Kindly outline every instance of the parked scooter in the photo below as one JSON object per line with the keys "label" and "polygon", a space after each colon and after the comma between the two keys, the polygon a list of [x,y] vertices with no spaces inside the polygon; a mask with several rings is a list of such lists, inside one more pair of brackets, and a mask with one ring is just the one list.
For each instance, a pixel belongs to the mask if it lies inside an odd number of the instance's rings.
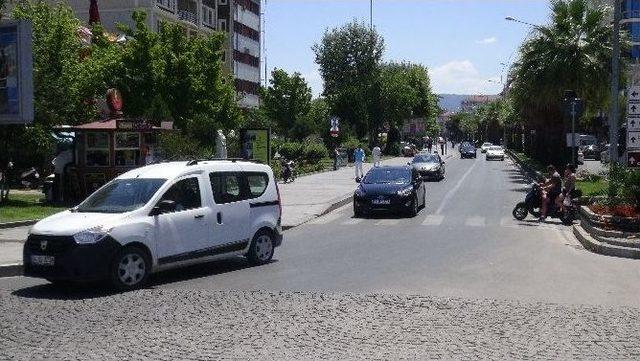
{"label": "parked scooter", "polygon": [[296,176],[295,172],[295,168],[296,164],[293,160],[287,160],[283,158],[281,162],[282,169],[281,172],[281,176],[282,180],[286,183],[295,181],[295,176]]}
{"label": "parked scooter", "polygon": [[[529,214],[537,218],[541,217],[542,198],[542,190],[540,185],[536,183],[532,183],[532,188],[527,194],[524,202],[521,202],[516,205],[512,212],[513,217],[520,221],[524,220],[527,216]],[[564,200],[564,210],[556,206],[555,202],[550,203],[547,216],[551,218],[556,218],[561,220],[564,225],[571,225],[576,218],[577,214],[577,206],[574,200],[580,196],[581,192],[582,191],[576,190]]]}
{"label": "parked scooter", "polygon": [[42,180],[39,173],[35,167],[26,170],[20,173],[19,179],[20,185],[25,188],[35,189],[40,187],[42,184]]}

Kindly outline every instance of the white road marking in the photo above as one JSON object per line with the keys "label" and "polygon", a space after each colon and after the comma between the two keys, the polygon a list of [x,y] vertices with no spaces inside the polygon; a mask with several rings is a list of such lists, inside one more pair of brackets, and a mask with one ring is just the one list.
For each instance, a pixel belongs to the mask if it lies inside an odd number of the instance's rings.
{"label": "white road marking", "polygon": [[382,219],[375,223],[376,226],[394,226],[399,224],[401,220],[399,219]]}
{"label": "white road marking", "polygon": [[444,216],[440,215],[428,215],[424,221],[423,220],[422,225],[429,226],[437,226],[441,225],[444,219]]}
{"label": "white road marking", "polygon": [[470,217],[465,221],[465,225],[467,226],[474,227],[483,227],[486,225],[484,217]]}
{"label": "white road marking", "polygon": [[459,189],[466,178],[473,170],[479,162],[477,159],[474,163],[465,173],[458,181],[454,187],[447,193],[443,199],[442,203],[440,205],[435,214],[440,215],[445,208],[449,200],[454,196],[458,189]]}
{"label": "white road marking", "polygon": [[341,225],[356,225],[361,223],[365,220],[361,218],[352,218],[342,222]]}

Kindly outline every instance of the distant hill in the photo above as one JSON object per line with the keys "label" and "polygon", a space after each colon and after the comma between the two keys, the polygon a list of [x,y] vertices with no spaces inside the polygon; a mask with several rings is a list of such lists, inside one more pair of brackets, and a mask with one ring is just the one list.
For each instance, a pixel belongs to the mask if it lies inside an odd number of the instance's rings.
{"label": "distant hill", "polygon": [[460,110],[461,105],[462,101],[469,97],[471,95],[453,94],[437,94],[440,98],[439,105],[442,109],[453,112]]}

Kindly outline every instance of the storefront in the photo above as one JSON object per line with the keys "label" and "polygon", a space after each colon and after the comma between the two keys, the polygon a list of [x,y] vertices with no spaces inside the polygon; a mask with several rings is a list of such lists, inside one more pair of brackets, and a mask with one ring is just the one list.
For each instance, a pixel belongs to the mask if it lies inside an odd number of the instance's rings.
{"label": "storefront", "polygon": [[94,122],[71,127],[66,126],[57,128],[58,131],[71,132],[75,133],[74,142],[74,157],[73,166],[65,172],[65,185],[72,198],[82,199],[112,179],[132,169],[157,162],[161,154],[158,141],[160,133],[174,130],[172,122],[163,122],[157,126],[144,119],[131,119],[121,118]]}

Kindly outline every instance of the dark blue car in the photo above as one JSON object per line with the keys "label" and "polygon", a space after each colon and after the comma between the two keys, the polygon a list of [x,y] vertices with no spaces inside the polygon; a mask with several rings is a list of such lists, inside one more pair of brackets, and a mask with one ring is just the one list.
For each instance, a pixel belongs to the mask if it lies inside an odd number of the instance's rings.
{"label": "dark blue car", "polygon": [[378,211],[382,211],[406,214],[413,217],[418,213],[419,209],[425,206],[426,202],[426,188],[421,176],[416,170],[408,166],[385,166],[371,169],[363,179],[354,193],[354,216],[359,217]]}

